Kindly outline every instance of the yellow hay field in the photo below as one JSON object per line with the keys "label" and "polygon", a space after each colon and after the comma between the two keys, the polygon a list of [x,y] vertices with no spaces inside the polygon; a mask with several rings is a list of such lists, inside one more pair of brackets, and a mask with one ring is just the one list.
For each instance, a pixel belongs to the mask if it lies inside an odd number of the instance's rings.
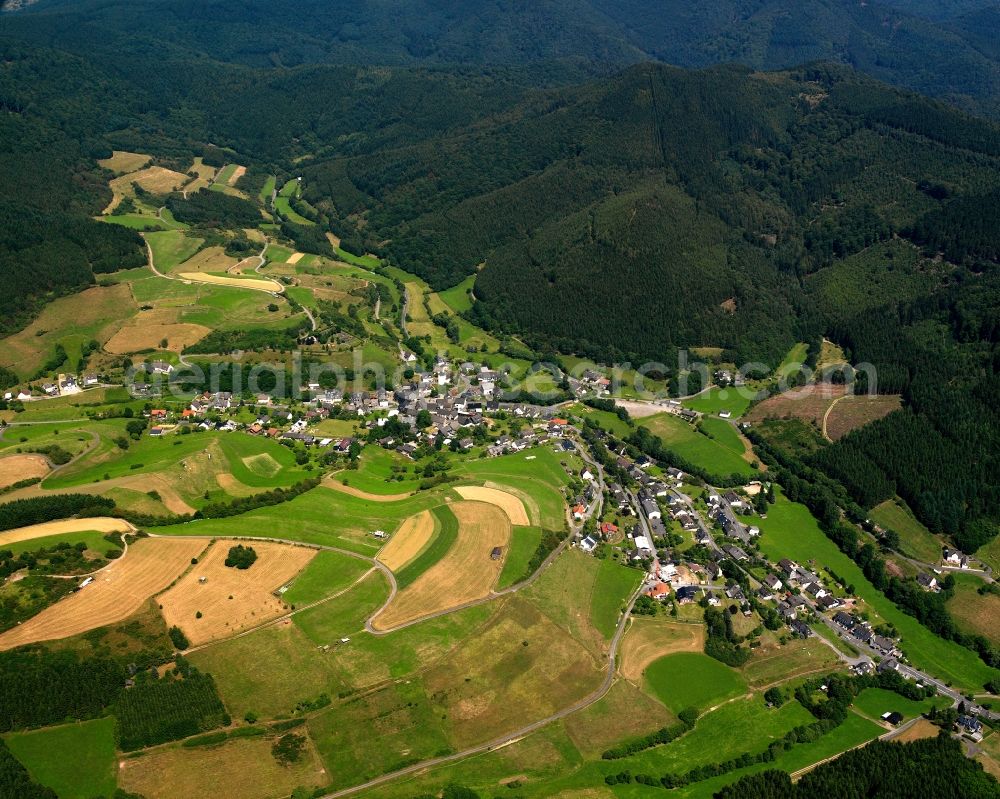
{"label": "yellow hay field", "polygon": [[110,532],[128,532],[133,528],[123,519],[104,517],[93,517],[90,518],[69,519],[54,521],[18,528],[0,533],[0,547],[7,544],[43,537],[68,533],[87,531]]}
{"label": "yellow hay field", "polygon": [[526,526],[530,524],[528,516],[523,504],[519,498],[508,492],[494,488],[478,486],[461,486],[454,489],[465,499],[491,504],[500,508],[507,515],[512,525],[522,525]]}
{"label": "yellow hay field", "polygon": [[[167,626],[180,626],[193,646],[230,636],[288,612],[288,606],[274,595],[275,591],[287,583],[305,567],[316,554],[317,550],[272,542],[242,542],[256,550],[257,561],[246,570],[224,566],[230,548],[241,542],[221,540],[213,544],[204,558],[158,599]],[[200,611],[202,618],[195,617]]]}
{"label": "yellow hay field", "polygon": [[226,255],[224,249],[220,246],[210,246],[200,250],[177,267],[177,271],[192,272],[215,272],[226,271],[239,262],[236,258]]}
{"label": "yellow hay field", "polygon": [[247,167],[243,166],[237,166],[229,178],[227,182],[229,186],[234,186],[241,177],[247,173]]}
{"label": "yellow hay field", "polygon": [[153,194],[158,195],[166,194],[181,188],[189,179],[186,175],[158,166],[152,166],[114,178],[109,184],[113,194],[112,200],[104,210],[105,215],[114,210],[125,196],[134,196],[133,184],[137,184],[142,188]]}
{"label": "yellow hay field", "polygon": [[899,743],[906,743],[926,738],[936,737],[942,729],[925,718],[919,719],[906,730],[893,739]]}
{"label": "yellow hay field", "polygon": [[277,293],[283,290],[281,285],[273,281],[261,279],[251,279],[235,278],[198,272],[184,272],[177,274],[180,278],[194,282],[198,282],[264,291],[271,293]]}
{"label": "yellow hay field", "polygon": [[292,264],[296,264],[304,257],[304,253],[299,252],[295,252],[287,259],[287,263]]}
{"label": "yellow hay field", "polygon": [[[137,758],[124,758],[119,761],[118,782],[123,789],[151,799],[174,799],[178,797],[217,797],[221,799],[264,799],[289,796],[299,787],[315,788],[330,781],[310,739],[297,762],[282,766],[271,754],[274,738],[243,738],[229,741],[219,746],[187,748],[172,746],[149,751]],[[305,731],[304,727],[295,731],[299,734]]]}
{"label": "yellow hay field", "polygon": [[434,532],[434,518],[429,510],[425,510],[406,519],[398,530],[380,551],[377,558],[392,571],[398,572],[421,552],[431,539]]}
{"label": "yellow hay field", "polygon": [[[211,332],[210,328],[198,324],[188,323],[162,324],[147,324],[141,323],[124,326],[106,342],[105,348],[109,353],[118,355],[143,351],[149,349],[165,349],[177,352],[199,341]],[[160,345],[164,339],[168,342],[165,348]]]}
{"label": "yellow hay field", "polygon": [[504,557],[495,560],[490,557],[493,547],[501,547],[505,557],[511,531],[511,525],[505,513],[496,505],[470,501],[460,501],[448,505],[459,522],[457,538],[445,556],[420,576],[415,582],[398,593],[388,607],[373,620],[373,626],[380,630],[388,630],[422,617],[456,608],[466,603],[489,596],[503,566]]}
{"label": "yellow hay field", "polygon": [[98,160],[98,164],[103,168],[108,169],[120,175],[126,173],[134,172],[146,166],[151,161],[151,156],[147,154],[143,154],[126,151],[114,151],[110,158]]}
{"label": "yellow hay field", "polygon": [[266,489],[256,489],[243,483],[235,478],[233,474],[229,472],[220,472],[215,475],[215,481],[219,488],[220,488],[228,494],[235,497],[241,497],[248,496]]}
{"label": "yellow hay field", "polygon": [[18,454],[0,458],[0,488],[5,488],[17,482],[28,479],[44,477],[49,471],[48,461],[42,456],[35,454]]}
{"label": "yellow hay field", "polygon": [[64,638],[124,620],[135,612],[151,597],[164,589],[183,572],[204,547],[204,541],[185,538],[140,539],[129,546],[128,552],[99,573],[91,584],[65,598],[18,626],[0,635],[0,650],[40,641]]}
{"label": "yellow hay field", "polygon": [[620,672],[627,679],[633,682],[638,682],[646,669],[651,663],[663,656],[680,652],[701,652],[704,646],[705,630],[702,625],[664,622],[660,620],[633,618],[631,625],[622,642],[620,662]]}

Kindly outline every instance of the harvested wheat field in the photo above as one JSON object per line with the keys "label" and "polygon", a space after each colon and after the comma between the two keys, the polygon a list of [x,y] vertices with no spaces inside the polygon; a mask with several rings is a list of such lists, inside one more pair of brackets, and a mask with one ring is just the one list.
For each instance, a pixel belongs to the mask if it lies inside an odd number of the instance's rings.
{"label": "harvested wheat field", "polygon": [[221,275],[216,275],[200,272],[183,272],[178,274],[181,279],[196,282],[250,289],[272,293],[279,293],[283,291],[283,287],[278,282],[262,279],[248,279],[228,277]]}
{"label": "harvested wheat field", "polygon": [[638,683],[648,665],[666,655],[683,652],[701,652],[704,646],[705,630],[702,625],[675,623],[660,620],[633,618],[627,633],[622,642],[620,661],[620,672],[628,680]]}
{"label": "harvested wheat field", "polygon": [[46,458],[37,454],[17,454],[0,458],[0,488],[5,488],[17,482],[28,479],[44,477],[49,472],[49,466]]}
{"label": "harvested wheat field", "polygon": [[[392,601],[372,622],[374,629],[389,630],[427,616],[454,608],[466,603],[489,596],[502,569],[511,532],[510,520],[497,505],[471,501],[458,501],[447,506],[458,522],[457,537],[442,558],[432,565],[410,585],[395,595]],[[503,555],[495,561],[490,555],[494,547],[501,547]]]}
{"label": "harvested wheat field", "polygon": [[201,249],[185,261],[178,265],[177,270],[187,272],[223,272],[238,263],[238,259],[227,255],[221,246],[212,246]]}
{"label": "harvested wheat field", "polygon": [[133,184],[137,184],[142,188],[155,195],[161,195],[169,193],[182,187],[189,179],[186,175],[158,166],[152,166],[118,177],[109,182],[113,193],[113,198],[103,213],[107,215],[113,211],[125,196],[134,196]]}
{"label": "harvested wheat field", "polygon": [[377,555],[377,559],[394,572],[398,572],[408,563],[415,559],[418,554],[425,548],[432,538],[435,527],[434,517],[429,510],[425,510],[406,519],[398,530]]}
{"label": "harvested wheat field", "polygon": [[128,532],[133,529],[127,522],[122,519],[108,517],[92,517],[88,518],[68,519],[43,523],[0,532],[0,546],[11,543],[67,533],[89,531],[106,532]]}
{"label": "harvested wheat field", "polygon": [[238,497],[249,496],[267,489],[255,488],[247,485],[238,480],[231,472],[220,472],[215,475],[215,480],[219,488],[231,496]]}
{"label": "harvested wheat field", "polygon": [[[288,612],[288,606],[274,595],[275,591],[292,580],[314,557],[317,550],[274,542],[218,540],[192,569],[158,599],[167,626],[180,626],[193,646],[230,636]],[[253,547],[258,559],[247,570],[224,566],[229,550],[238,543]],[[195,617],[200,611],[202,618]]]}
{"label": "harvested wheat field", "polygon": [[119,175],[136,171],[146,166],[151,161],[151,156],[147,154],[143,154],[126,151],[119,151],[115,150],[110,158],[102,159],[97,162],[101,167],[112,171]]}
{"label": "harvested wheat field", "polygon": [[229,177],[227,183],[230,186],[235,186],[238,180],[245,175],[247,171],[247,166],[237,166]]}
{"label": "harvested wheat field", "polygon": [[[165,349],[177,352],[199,341],[211,332],[210,328],[197,324],[187,323],[165,324],[149,324],[139,321],[139,323],[125,326],[118,330],[107,342],[104,347],[107,352],[117,355],[139,352],[150,349]],[[165,338],[167,346],[161,348],[161,343]]]}
{"label": "harvested wheat field", "polygon": [[522,502],[518,497],[506,491],[490,487],[474,486],[461,486],[454,489],[465,499],[494,505],[500,508],[507,516],[512,525],[530,525],[529,518]]}
{"label": "harvested wheat field", "polygon": [[304,254],[300,252],[295,252],[287,259],[287,263],[293,265],[299,262],[304,256]]}
{"label": "harvested wheat field", "polygon": [[898,743],[905,743],[927,738],[936,737],[942,729],[925,718],[920,718],[904,731],[892,739]]}
{"label": "harvested wheat field", "polygon": [[322,482],[323,486],[349,495],[377,502],[389,502],[400,501],[409,498],[412,493],[386,494],[376,494],[364,491],[355,487],[349,485],[345,485],[336,478],[325,478]]}
{"label": "harvested wheat field", "polygon": [[[330,780],[310,739],[300,758],[294,763],[281,765],[270,752],[275,739],[261,737],[230,740],[221,745],[186,748],[176,746],[162,747],[144,752],[141,757],[124,758],[119,761],[118,781],[120,788],[153,799],[173,799],[177,797],[218,797],[222,799],[269,799],[289,796],[298,787],[314,788],[325,784]],[[302,734],[306,728],[299,728],[295,733]]]}
{"label": "harvested wheat field", "polygon": [[[100,572],[91,584],[65,598],[18,626],[0,635],[0,651],[39,641],[65,638],[126,619],[135,612],[152,596],[163,590],[189,566],[191,558],[198,556],[205,546],[204,541],[185,538],[150,538],[139,540],[130,545],[127,553]],[[85,529],[94,529],[91,524]]]}

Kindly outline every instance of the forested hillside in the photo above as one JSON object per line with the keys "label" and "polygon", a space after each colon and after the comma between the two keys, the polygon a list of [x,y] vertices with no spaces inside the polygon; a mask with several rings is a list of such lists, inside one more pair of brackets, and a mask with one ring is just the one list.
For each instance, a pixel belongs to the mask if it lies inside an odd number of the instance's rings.
{"label": "forested hillside", "polygon": [[[117,2],[44,2],[0,21],[0,282],[1,325],[14,330],[51,296],[84,287],[103,271],[144,263],[145,254],[136,233],[91,221],[110,201],[109,178],[95,163],[113,149],[151,152],[159,166],[187,170],[192,154],[287,176],[304,175],[304,198],[318,213],[312,244],[324,246],[327,226],[353,250],[381,254],[442,290],[477,272],[472,320],[496,332],[518,335],[537,350],[672,363],[678,347],[717,346],[731,359],[775,365],[794,342],[828,336],[844,347],[850,359],[878,366],[878,391],[904,394],[906,409],[824,450],[816,464],[842,479],[862,505],[900,493],[933,530],[950,533],[969,548],[996,533],[995,463],[1000,426],[988,397],[997,366],[997,217],[1000,192],[1000,127],[946,105],[885,86],[846,67],[822,63],[771,74],[731,65],[691,71],[649,62],[614,71],[621,62],[642,60],[653,45],[624,45],[661,24],[633,3],[627,36],[611,17],[625,12],[593,3],[560,27],[557,2],[540,4],[517,24],[531,24],[537,39],[515,32],[500,2],[464,34],[458,10],[437,8],[416,27],[403,12],[381,49],[367,46],[377,31],[374,6],[329,4],[309,18],[310,32],[279,4],[149,2],[142,17]],[[250,206],[210,197],[183,205],[201,223],[249,219]],[[940,24],[988,30],[990,7],[951,4]],[[445,48],[450,37],[511,66],[481,66],[488,59]],[[577,29],[595,26],[616,41],[581,45]],[[760,3],[721,17],[760,20],[770,4]],[[427,39],[419,53],[388,50],[419,35]],[[787,51],[789,59],[830,54],[820,45]],[[763,63],[780,63],[748,39],[737,37]],[[820,15],[815,24],[840,36],[843,25]],[[513,53],[474,38],[498,34]],[[787,41],[817,41],[806,25]],[[700,8],[688,21],[697,28],[710,9]],[[947,479],[927,478],[928,458]],[[404,12],[432,8],[427,2],[405,5]],[[976,53],[991,54],[997,46],[983,41]],[[928,451],[904,442],[918,435]]]}
{"label": "forested hillside", "polygon": [[[738,359],[776,363],[793,341],[817,336],[856,313],[855,295],[876,306],[900,297],[884,280],[886,261],[859,268],[855,258],[877,242],[906,235],[932,253],[948,244],[963,268],[932,269],[916,258],[913,297],[943,291],[955,282],[970,292],[992,256],[991,206],[983,203],[999,183],[1000,129],[835,68],[816,68],[764,76],[734,67],[690,72],[650,64],[580,88],[535,93],[509,114],[488,118],[462,132],[360,156],[335,158],[306,169],[309,199],[345,225],[363,218],[369,248],[379,248],[441,289],[456,283],[485,263],[476,281],[475,319],[490,328],[526,334],[536,346],[603,357],[671,360],[673,349],[710,343],[731,349]],[[831,293],[848,275],[853,296]],[[826,288],[818,309],[809,296],[818,284]],[[967,215],[960,204],[974,205],[980,212]]]}
{"label": "forested hillside", "polygon": [[85,49],[103,38],[121,51],[148,52],[162,58],[188,49],[220,60],[262,67],[325,63],[358,64],[526,64],[558,59],[621,66],[650,58],[690,68],[733,61],[764,69],[779,69],[815,60],[835,60],[886,81],[945,99],[964,108],[1000,115],[1000,53],[996,52],[1000,21],[995,4],[973,0],[945,3],[888,1],[860,3],[850,0],[712,0],[696,4],[679,0],[538,0],[528,4],[513,0],[411,0],[405,3],[385,3],[374,0],[244,0],[233,2],[99,0],[44,0],[28,7],[27,15],[45,15],[46,35],[54,32],[65,46]]}

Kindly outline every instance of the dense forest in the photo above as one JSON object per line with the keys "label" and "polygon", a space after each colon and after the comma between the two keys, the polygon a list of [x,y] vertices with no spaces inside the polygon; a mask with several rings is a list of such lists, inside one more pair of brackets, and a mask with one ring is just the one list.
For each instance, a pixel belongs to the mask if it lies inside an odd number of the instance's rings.
{"label": "dense forest", "polygon": [[879,741],[849,752],[807,773],[795,784],[785,772],[770,770],[745,777],[714,794],[715,799],[847,799],[865,796],[869,799],[894,799],[902,796],[953,797],[957,799],[986,799],[998,796],[1000,787],[992,776],[984,772],[981,764],[964,756],[961,743],[942,732],[938,737],[903,744]]}
{"label": "dense forest", "polygon": [[42,0],[21,16],[46,17],[46,26],[71,46],[81,49],[102,38],[118,50],[148,53],[159,60],[182,51],[261,68],[327,63],[411,65],[520,65],[556,60],[618,66],[653,59],[689,68],[734,61],[757,68],[778,69],[820,59],[841,61],[885,81],[945,99],[968,109],[1000,114],[1000,51],[996,37],[1000,16],[994,4],[978,0],[943,2],[892,0],[858,3],[847,0],[709,0],[697,4],[676,0],[538,0],[528,4],[514,0],[414,0],[389,4],[372,0],[244,0],[238,3],[185,0],[143,3],[139,19],[133,0]]}

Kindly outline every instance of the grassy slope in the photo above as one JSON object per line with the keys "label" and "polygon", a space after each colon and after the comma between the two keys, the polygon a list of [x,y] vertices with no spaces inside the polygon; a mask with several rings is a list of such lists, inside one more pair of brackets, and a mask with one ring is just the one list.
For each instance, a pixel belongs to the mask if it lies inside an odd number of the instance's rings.
{"label": "grassy slope", "polygon": [[887,500],[870,511],[870,518],[881,526],[894,530],[899,534],[901,549],[904,554],[919,560],[930,563],[936,563],[941,557],[942,542],[917,520],[902,500]]}
{"label": "grassy slope", "polygon": [[[638,422],[646,427],[660,438],[666,447],[692,463],[716,475],[726,475],[734,473],[750,477],[755,473],[750,464],[743,459],[740,454],[732,449],[733,439],[726,433],[720,433],[723,437],[721,442],[700,433],[693,427],[676,415],[664,413],[644,418]],[[720,432],[712,427],[713,434]],[[739,452],[744,450],[740,445]]]}
{"label": "grassy slope", "polygon": [[184,524],[158,528],[157,532],[170,535],[211,535],[226,536],[257,535],[286,538],[305,542],[340,547],[372,557],[382,545],[367,534],[374,529],[396,529],[407,516],[439,503],[439,494],[424,493],[400,502],[373,502],[320,486],[282,505],[259,509],[237,517],[196,521]]}
{"label": "grassy slope", "polygon": [[335,645],[341,638],[355,636],[363,630],[365,621],[375,610],[383,605],[389,594],[389,588],[385,576],[380,572],[374,572],[345,594],[293,616],[294,622],[316,646]]}
{"label": "grassy slope", "polygon": [[[359,459],[357,470],[343,470],[336,475],[335,479],[342,482],[346,480],[348,485],[369,493],[383,495],[399,494],[414,491],[419,487],[421,478],[414,476],[412,470],[413,462],[398,453],[373,445],[365,447]],[[404,474],[400,469],[406,469],[403,481],[395,479],[396,474]]]}
{"label": "grassy slope", "polygon": [[984,583],[978,576],[959,573],[954,573],[956,583],[954,596],[948,601],[948,609],[961,629],[967,633],[983,635],[989,639],[996,645],[1000,642],[1000,596],[995,594],[979,595],[978,590]]}
{"label": "grassy slope", "polygon": [[[510,486],[529,497],[538,509],[539,517],[536,521],[545,529],[560,530],[565,527],[565,500],[560,490],[568,481],[568,477],[560,462],[560,457],[550,447],[536,447],[513,455],[497,458],[469,461],[456,465],[455,473],[470,480],[484,482],[488,481]],[[529,508],[529,518],[533,510]]]}
{"label": "grassy slope", "polygon": [[469,294],[473,287],[475,282],[475,275],[471,275],[451,288],[437,293],[441,300],[450,308],[457,313],[463,312],[472,308],[472,300]]}
{"label": "grassy slope", "polygon": [[186,236],[182,231],[165,231],[161,232],[148,233],[145,237],[152,251],[154,263],[158,270],[165,273],[169,273],[178,265],[192,257],[198,250],[203,240]]}
{"label": "grassy slope", "polygon": [[104,533],[97,531],[80,531],[31,539],[2,545],[0,549],[9,550],[16,555],[21,553],[50,547],[63,543],[68,543],[72,545],[82,542],[86,544],[88,549],[103,555],[110,549],[121,549],[120,543],[114,544],[104,538]]}

